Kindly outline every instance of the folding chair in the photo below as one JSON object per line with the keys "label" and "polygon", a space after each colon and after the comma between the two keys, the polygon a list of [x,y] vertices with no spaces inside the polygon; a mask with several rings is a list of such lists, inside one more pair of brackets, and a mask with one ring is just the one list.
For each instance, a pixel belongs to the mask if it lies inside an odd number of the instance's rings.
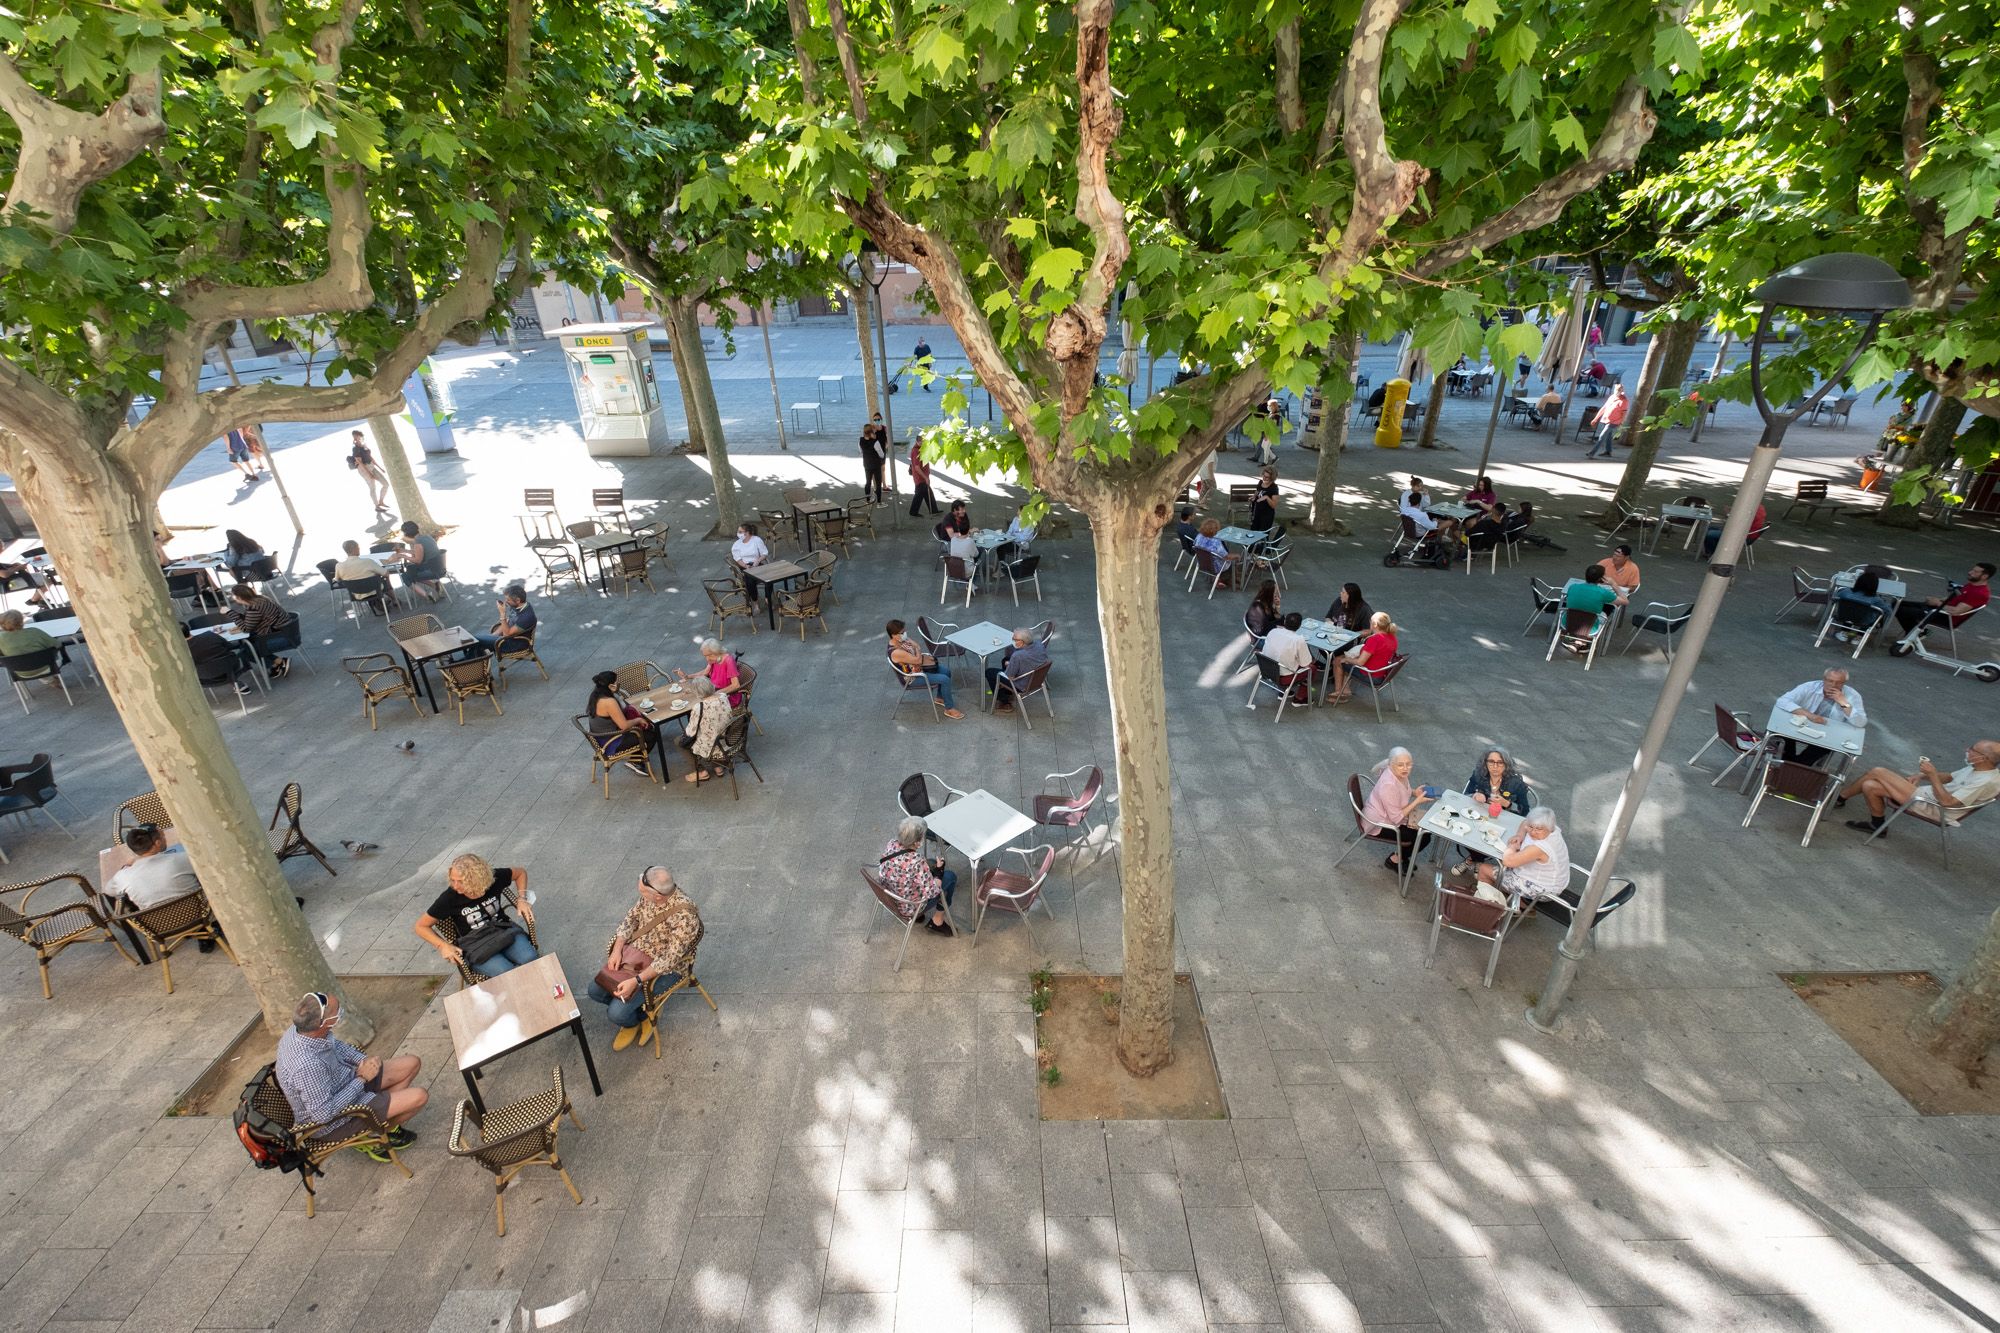
{"label": "folding chair", "polygon": [[[1686,762],[1692,767],[1708,749],[1719,741],[1735,756],[1710,783],[1715,787],[1739,764],[1759,752],[1766,738],[1764,734],[1750,727],[1747,714],[1731,712],[1719,704],[1714,704],[1715,731]],[[1746,788],[1751,770],[1746,771],[1745,779],[1739,790]]]}

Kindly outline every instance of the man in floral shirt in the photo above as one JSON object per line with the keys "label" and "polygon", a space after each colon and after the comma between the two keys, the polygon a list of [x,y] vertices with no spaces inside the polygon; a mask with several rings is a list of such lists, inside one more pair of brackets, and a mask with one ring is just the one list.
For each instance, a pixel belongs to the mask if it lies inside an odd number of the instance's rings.
{"label": "man in floral shirt", "polygon": [[[644,1014],[646,983],[660,981],[670,989],[690,967],[704,931],[696,906],[685,896],[666,867],[652,866],[639,877],[637,902],[630,908],[611,939],[605,969],[621,976],[615,989],[609,990],[594,979],[587,990],[592,999],[607,1005],[608,1016],[620,1030],[612,1043],[616,1051],[630,1046],[636,1036],[642,1046],[654,1036],[654,1025]],[[629,947],[646,955],[650,961],[641,969],[620,968],[621,956]]]}
{"label": "man in floral shirt", "polygon": [[956,873],[947,869],[943,859],[927,860],[920,851],[927,835],[927,826],[922,819],[913,817],[904,820],[898,827],[897,837],[888,844],[879,860],[879,877],[888,891],[916,914],[931,908],[925,927],[936,934],[954,934],[952,927],[947,921],[945,913],[956,884]]}

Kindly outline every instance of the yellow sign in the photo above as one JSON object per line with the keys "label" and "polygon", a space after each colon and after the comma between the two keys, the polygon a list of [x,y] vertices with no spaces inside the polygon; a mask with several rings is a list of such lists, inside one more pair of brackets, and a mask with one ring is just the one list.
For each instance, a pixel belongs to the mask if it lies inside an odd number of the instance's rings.
{"label": "yellow sign", "polygon": [[637,342],[646,342],[648,339],[648,331],[642,328],[633,332],[633,339]]}
{"label": "yellow sign", "polygon": [[573,345],[579,347],[609,347],[617,345],[617,340],[608,336],[579,336],[574,339]]}

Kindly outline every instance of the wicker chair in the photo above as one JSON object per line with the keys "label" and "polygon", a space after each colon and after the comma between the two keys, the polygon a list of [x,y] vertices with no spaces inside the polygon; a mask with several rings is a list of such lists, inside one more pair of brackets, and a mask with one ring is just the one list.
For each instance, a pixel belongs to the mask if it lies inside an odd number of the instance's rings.
{"label": "wicker chair", "polygon": [[793,516],[789,510],[761,509],[757,513],[759,533],[774,550],[780,541],[789,541],[796,547],[799,543],[799,538],[794,526]]}
{"label": "wicker chair", "polygon": [[[0,886],[0,934],[11,936],[35,951],[45,999],[52,999],[48,965],[57,955],[73,944],[101,941],[110,943],[137,966],[141,960],[133,959],[116,937],[99,908],[88,881],[81,874],[66,872],[31,881]],[[31,908],[30,900],[41,888],[64,881],[73,881],[78,900]],[[9,901],[14,894],[22,895],[17,901]]]}
{"label": "wicker chair", "polygon": [[640,1044],[653,1043],[655,1058],[660,1060],[663,1043],[654,1040],[660,1014],[669,998],[691,987],[697,991],[708,1004],[712,1012],[719,1012],[717,1004],[698,979],[696,972],[696,951],[704,932],[699,929],[679,978],[670,986],[661,987],[659,977],[642,982],[643,1000]]}
{"label": "wicker chair", "polygon": [[830,548],[837,547],[843,555],[850,554],[849,548],[848,521],[846,512],[814,515],[810,520],[814,538],[820,546]]}
{"label": "wicker chair", "polygon": [[535,649],[535,630],[530,630],[527,634],[504,638],[496,645],[494,653],[495,667],[501,690],[505,690],[507,683],[506,674],[509,664],[517,665],[523,662],[532,662],[546,682],[549,678],[545,665],[538,656]]}
{"label": "wicker chair", "polygon": [[115,913],[106,920],[133,930],[145,940],[161,966],[166,992],[173,993],[170,965],[172,951],[190,941],[208,941],[218,945],[234,964],[237,960],[203,892],[196,891],[153,907]]}
{"label": "wicker chair", "polygon": [[624,488],[593,488],[592,497],[593,507],[606,530],[628,532],[632,531],[630,518],[625,508]]}
{"label": "wicker chair", "polygon": [[595,784],[601,777],[606,801],[610,799],[610,775],[615,768],[623,766],[635,772],[643,773],[657,785],[663,781],[663,775],[654,773],[651,762],[651,750],[642,734],[636,731],[594,732],[590,729],[591,718],[586,715],[576,715],[570,720],[586,740],[592,761],[591,781]]}
{"label": "wicker chair", "polygon": [[[514,910],[508,920],[526,934],[539,953],[537,927],[519,911],[520,902],[517,890],[511,884],[502,887],[501,894],[505,906]],[[459,931],[460,920],[455,915],[447,919],[433,919],[433,932],[447,944],[454,944]],[[474,987],[485,979],[475,972],[470,965],[460,959],[455,964],[464,988]]]}
{"label": "wicker chair", "polygon": [[126,831],[147,823],[162,828],[171,826],[172,821],[161,797],[155,792],[148,792],[122,802],[115,812],[114,839],[122,844]]}
{"label": "wicker chair", "polygon": [[399,641],[442,631],[446,627],[435,614],[421,613],[392,620],[388,627],[392,638]]}
{"label": "wicker chair", "polygon": [[307,1197],[306,1211],[309,1219],[315,1215],[316,1197],[313,1177],[323,1174],[322,1164],[337,1152],[352,1147],[376,1147],[384,1150],[407,1179],[414,1173],[401,1161],[391,1137],[391,1128],[376,1116],[371,1106],[358,1103],[345,1109],[336,1119],[325,1122],[296,1124],[289,1101],[275,1078],[275,1066],[266,1066],[259,1081],[245,1089],[245,1095],[265,1118],[285,1128],[292,1137],[293,1148],[304,1155],[304,1162],[297,1168]]}
{"label": "wicker chair", "polygon": [[828,632],[821,609],[821,602],[827,586],[813,581],[800,588],[780,593],[776,608],[779,617],[799,622],[801,641],[804,642],[807,621],[817,620],[823,635]]}
{"label": "wicker chair", "polygon": [[862,497],[853,497],[846,504],[846,525],[853,535],[874,538],[876,534],[868,501]]}
{"label": "wicker chair", "polygon": [[614,668],[616,689],[627,694],[645,693],[667,679],[670,674],[651,661],[632,661]]}
{"label": "wicker chair", "polygon": [[[580,1132],[583,1128],[564,1090],[561,1067],[553,1070],[551,1090],[479,1116],[469,1102],[461,1100],[455,1110],[448,1150],[453,1156],[473,1159],[495,1176],[495,1200],[498,1235],[505,1237],[504,1190],[515,1176],[531,1164],[546,1164],[560,1176],[577,1206],[583,1201],[557,1154],[559,1125],[565,1113]],[[468,1145],[464,1134],[469,1121],[479,1129],[480,1142]]]}
{"label": "wicker chair", "polygon": [[804,554],[796,563],[808,572],[809,581],[824,586],[827,595],[837,604],[841,601],[834,586],[834,571],[838,558],[829,550],[820,549]]}
{"label": "wicker chair", "polygon": [[406,668],[397,662],[393,655],[383,651],[358,657],[342,658],[342,668],[359,683],[363,692],[363,709],[373,731],[378,729],[377,707],[380,703],[399,697],[407,698],[419,719],[423,717],[414,685]]}
{"label": "wicker chair", "polygon": [[583,577],[571,551],[565,546],[531,545],[544,573],[543,592],[553,594],[561,582],[566,579],[574,582],[580,587],[586,586]]}
{"label": "wicker chair", "polygon": [[617,552],[616,561],[610,571],[612,577],[619,581],[622,595],[629,595],[630,588],[633,583],[643,583],[650,592],[656,591],[649,575],[649,553],[644,549],[629,549]]}
{"label": "wicker chair", "polygon": [[448,695],[456,705],[459,725],[464,725],[464,707],[466,699],[485,696],[493,705],[497,715],[505,716],[498,699],[491,658],[486,655],[468,660],[440,664],[440,677]]}
{"label": "wicker chair", "polygon": [[704,579],[702,585],[711,603],[710,629],[719,638],[726,637],[726,624],[730,618],[741,618],[747,621],[754,637],[757,631],[755,609],[744,594],[740,585],[733,579]]}
{"label": "wicker chair", "polygon": [[634,525],[631,529],[632,534],[642,540],[641,552],[649,560],[660,560],[672,569],[674,563],[668,548],[671,529],[665,521],[656,519]]}
{"label": "wicker chair", "polygon": [[[268,827],[275,855],[280,862],[299,856],[311,855],[331,875],[338,876],[321,851],[303,832],[301,826],[302,796],[301,785],[294,780],[285,785]],[[286,828],[280,830],[278,825],[281,817],[287,820]]]}
{"label": "wicker chair", "polygon": [[697,757],[697,762],[712,767],[719,765],[727,770],[731,783],[733,799],[740,799],[735,766],[740,762],[750,766],[759,783],[763,782],[761,774],[747,750],[748,732],[753,719],[746,707],[734,711],[717,741],[718,750],[714,756],[706,758]]}

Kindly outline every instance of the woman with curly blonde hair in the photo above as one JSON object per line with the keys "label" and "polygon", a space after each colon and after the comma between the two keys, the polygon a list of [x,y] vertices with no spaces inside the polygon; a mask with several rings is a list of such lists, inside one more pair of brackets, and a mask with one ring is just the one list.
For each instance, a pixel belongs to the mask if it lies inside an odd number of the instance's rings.
{"label": "woman with curly blonde hair", "polygon": [[[435,900],[414,926],[414,932],[451,964],[463,963],[481,977],[493,977],[537,959],[539,953],[530,937],[509,918],[507,890],[511,889],[524,921],[532,923],[535,916],[526,896],[527,876],[524,868],[494,867],[478,854],[465,853],[452,860],[448,873],[449,887]],[[438,927],[450,923],[451,937],[439,933]]]}

